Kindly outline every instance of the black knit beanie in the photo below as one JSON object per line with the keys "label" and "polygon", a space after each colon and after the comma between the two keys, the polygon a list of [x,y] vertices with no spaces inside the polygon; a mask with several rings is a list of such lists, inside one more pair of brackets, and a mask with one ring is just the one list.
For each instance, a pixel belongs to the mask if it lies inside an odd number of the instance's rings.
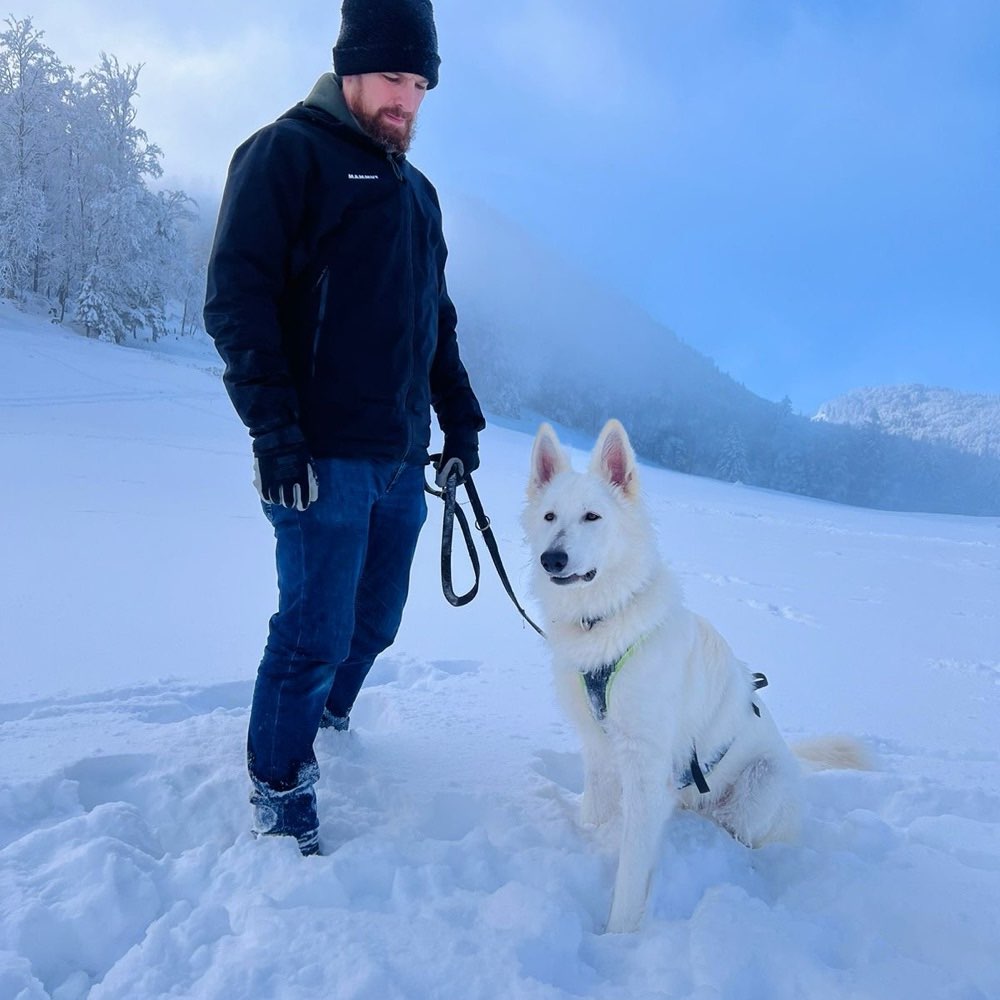
{"label": "black knit beanie", "polygon": [[343,0],[340,34],[333,50],[334,71],[340,76],[377,72],[404,72],[417,74],[427,78],[429,89],[437,85],[440,60],[437,51],[437,40],[431,0]]}

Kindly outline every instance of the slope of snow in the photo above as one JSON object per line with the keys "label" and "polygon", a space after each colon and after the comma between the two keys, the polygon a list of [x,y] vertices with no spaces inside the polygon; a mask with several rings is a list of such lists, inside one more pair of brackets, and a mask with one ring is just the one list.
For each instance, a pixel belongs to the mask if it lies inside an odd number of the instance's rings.
{"label": "slope of snow", "polygon": [[[602,936],[614,867],[613,837],[585,832],[575,821],[582,771],[575,740],[553,701],[543,643],[520,620],[487,567],[480,598],[461,611],[444,604],[437,578],[439,510],[432,508],[414,568],[411,598],[396,646],[376,665],[356,708],[352,734],[318,737],[323,857],[303,860],[291,842],[252,840],[242,751],[253,677],[275,595],[272,541],[249,481],[248,443],[207,356],[164,358],[83,340],[0,306],[0,460],[8,499],[0,587],[0,997],[6,998],[493,998],[825,998],[986,1000],[1000,994],[1000,759],[996,731],[1000,694],[1000,520],[868,512],[646,469],[643,480],[665,552],[684,583],[689,603],[717,624],[741,656],[770,676],[767,703],[789,738],[842,730],[862,737],[877,757],[876,771],[811,775],[802,841],[750,852],[698,817],[679,814],[667,828],[644,929],[633,937]],[[494,423],[484,437],[479,485],[517,590],[524,594],[526,556],[516,524],[531,438]]]}

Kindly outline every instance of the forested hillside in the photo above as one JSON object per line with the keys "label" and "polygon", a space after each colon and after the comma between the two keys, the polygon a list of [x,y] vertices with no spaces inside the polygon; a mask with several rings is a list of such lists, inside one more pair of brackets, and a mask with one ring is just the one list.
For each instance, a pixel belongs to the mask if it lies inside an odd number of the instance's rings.
{"label": "forested hillside", "polygon": [[857,427],[876,420],[888,434],[903,436],[916,440],[946,443],[971,454],[1000,458],[1000,395],[962,393],[947,388],[918,385],[901,385],[857,389],[822,405],[814,419]]}

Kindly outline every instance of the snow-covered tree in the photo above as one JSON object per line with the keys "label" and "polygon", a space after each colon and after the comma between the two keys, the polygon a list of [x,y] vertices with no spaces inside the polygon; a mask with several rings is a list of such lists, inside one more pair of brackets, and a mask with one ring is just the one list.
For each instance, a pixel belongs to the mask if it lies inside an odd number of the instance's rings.
{"label": "snow-covered tree", "polygon": [[49,207],[48,193],[55,183],[54,165],[65,142],[64,100],[69,83],[69,74],[42,39],[43,33],[35,28],[31,18],[5,20],[6,30],[0,33],[0,269],[4,276],[3,294],[22,298],[29,290],[38,291],[44,259]]}
{"label": "snow-covered tree", "polygon": [[11,298],[22,298],[31,286],[37,260],[42,252],[47,212],[44,194],[30,179],[21,183],[5,185],[0,196],[0,270],[3,277],[3,286],[0,293]]}
{"label": "snow-covered tree", "polygon": [[746,447],[743,435],[739,426],[734,423],[729,427],[715,471],[716,477],[731,482],[748,482],[750,478],[750,471],[747,459]]}
{"label": "snow-covered tree", "polygon": [[151,192],[147,184],[161,175],[161,151],[138,124],[136,104],[141,66],[121,63],[115,56],[102,53],[98,65],[78,78],[58,60],[30,19],[8,18],[0,35],[0,294],[22,299],[33,292],[51,301],[57,319],[77,318],[89,333],[118,341],[142,331],[156,337],[168,327],[168,311],[176,301],[186,329],[195,327],[195,286],[203,288],[207,247],[189,234],[196,218],[187,195],[177,191]]}
{"label": "snow-covered tree", "polygon": [[180,238],[184,244],[183,251],[177,259],[177,278],[176,295],[181,310],[179,331],[182,336],[202,328],[203,322],[202,314],[207,280],[207,269],[214,232],[214,224],[207,224],[191,209],[192,218],[180,226]]}

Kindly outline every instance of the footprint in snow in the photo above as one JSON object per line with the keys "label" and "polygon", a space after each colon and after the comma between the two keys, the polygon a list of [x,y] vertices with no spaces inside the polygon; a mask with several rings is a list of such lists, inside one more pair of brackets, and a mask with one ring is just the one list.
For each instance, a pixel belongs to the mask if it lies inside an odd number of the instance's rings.
{"label": "footprint in snow", "polygon": [[532,765],[533,769],[540,775],[566,791],[577,794],[583,793],[583,769],[581,757],[578,753],[554,751],[542,749],[535,752],[535,759]]}
{"label": "footprint in snow", "polygon": [[755,610],[763,611],[779,618],[813,627],[818,627],[817,621],[809,614],[790,607],[777,605],[773,603],[748,599],[742,602]]}
{"label": "footprint in snow", "polygon": [[86,758],[63,769],[65,777],[77,783],[77,793],[81,806],[88,812],[100,805],[113,802],[133,802],[135,781],[150,773],[156,758],[150,754],[119,754]]}
{"label": "footprint in snow", "polygon": [[383,685],[394,684],[403,687],[414,687],[427,682],[435,682],[447,677],[457,677],[477,673],[482,665],[479,661],[463,660],[444,660],[426,661],[405,657],[380,657],[373,666],[366,680],[366,688]]}
{"label": "footprint in snow", "polygon": [[928,660],[928,665],[932,668],[964,674],[969,674],[991,681],[995,684],[1000,685],[1000,661],[978,660],[973,661],[965,660],[941,659]]}
{"label": "footprint in snow", "polygon": [[241,680],[206,686],[199,686],[177,681],[170,681],[68,697],[0,704],[0,724],[76,715],[91,716],[97,711],[109,711],[145,722],[160,723],[180,722],[195,716],[206,715],[218,710],[231,711],[248,709],[252,696],[253,680]]}
{"label": "footprint in snow", "polygon": [[488,808],[488,802],[483,797],[456,791],[446,791],[434,794],[427,804],[421,825],[421,831],[424,836],[430,839],[455,842],[460,840],[482,823]]}

